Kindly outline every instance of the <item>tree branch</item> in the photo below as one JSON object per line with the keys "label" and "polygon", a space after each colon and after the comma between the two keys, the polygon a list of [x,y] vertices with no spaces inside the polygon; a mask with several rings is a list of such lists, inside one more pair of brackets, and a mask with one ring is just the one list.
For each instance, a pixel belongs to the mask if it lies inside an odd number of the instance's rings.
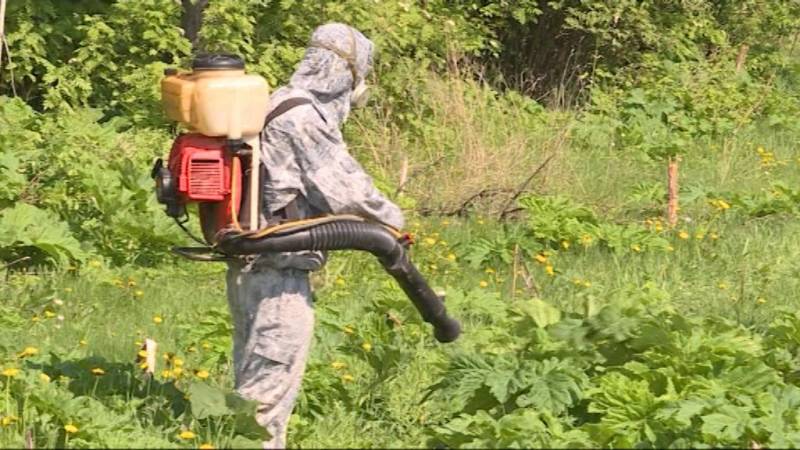
{"label": "tree branch", "polygon": [[501,211],[499,216],[499,220],[504,220],[506,216],[510,213],[510,208],[517,199],[527,188],[530,183],[549,163],[555,156],[555,154],[552,154],[546,158],[544,162],[539,165],[534,171],[519,187],[511,197]]}

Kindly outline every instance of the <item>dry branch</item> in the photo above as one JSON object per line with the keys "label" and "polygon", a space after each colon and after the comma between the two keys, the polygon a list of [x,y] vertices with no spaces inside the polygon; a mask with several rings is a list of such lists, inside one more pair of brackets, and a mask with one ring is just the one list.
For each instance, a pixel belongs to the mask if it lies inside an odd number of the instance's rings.
{"label": "dry branch", "polygon": [[505,205],[501,211],[499,218],[502,222],[510,212],[510,208],[517,199],[527,188],[530,183],[549,163],[556,155],[552,154],[546,158],[518,188]]}

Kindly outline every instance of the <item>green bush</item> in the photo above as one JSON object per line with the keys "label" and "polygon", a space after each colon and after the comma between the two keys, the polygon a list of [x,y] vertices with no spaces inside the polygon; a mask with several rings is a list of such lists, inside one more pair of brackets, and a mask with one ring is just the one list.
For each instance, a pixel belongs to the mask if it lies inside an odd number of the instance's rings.
{"label": "green bush", "polygon": [[165,133],[156,131],[123,131],[119,120],[100,122],[100,111],[83,108],[57,114],[37,113],[18,99],[0,98],[0,114],[3,169],[0,173],[0,182],[3,186],[1,204],[9,209],[0,210],[8,228],[4,227],[3,246],[11,246],[2,254],[5,260],[25,256],[23,248],[33,246],[58,259],[85,259],[87,252],[104,256],[119,264],[136,262],[140,264],[151,265],[164,260],[169,244],[180,241],[180,235],[160,211],[152,192],[152,183],[147,169],[153,157],[164,153],[170,137]]}

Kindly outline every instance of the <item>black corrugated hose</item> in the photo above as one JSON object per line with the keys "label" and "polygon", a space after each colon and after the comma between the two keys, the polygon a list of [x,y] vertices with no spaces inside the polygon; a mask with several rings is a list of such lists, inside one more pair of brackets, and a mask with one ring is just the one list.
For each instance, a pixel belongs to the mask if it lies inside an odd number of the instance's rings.
{"label": "black corrugated hose", "polygon": [[310,250],[358,250],[370,252],[377,257],[387,272],[395,279],[414,305],[424,320],[433,325],[435,338],[440,342],[452,342],[459,336],[461,329],[459,322],[448,316],[443,299],[435,294],[424,278],[409,259],[405,247],[390,233],[382,226],[364,222],[342,220],[312,226],[306,229],[286,234],[272,235],[257,239],[249,239],[239,234],[233,234],[223,237],[218,241],[217,247],[226,254],[247,255],[268,252],[288,252]]}

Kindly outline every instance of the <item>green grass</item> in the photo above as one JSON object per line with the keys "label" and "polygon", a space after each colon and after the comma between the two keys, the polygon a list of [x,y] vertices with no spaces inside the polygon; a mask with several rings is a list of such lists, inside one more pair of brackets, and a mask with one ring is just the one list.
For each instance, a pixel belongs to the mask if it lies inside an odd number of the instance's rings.
{"label": "green grass", "polygon": [[[371,258],[360,254],[336,255],[323,272],[315,276],[318,330],[303,394],[293,420],[290,442],[303,447],[350,446],[424,446],[426,426],[448,409],[445,402],[422,402],[425,389],[439,380],[450,354],[473,351],[487,331],[460,300],[453,308],[466,321],[463,341],[445,347],[432,342],[429,328],[419,326],[415,314]],[[109,371],[133,371],[138,346],[146,336],[159,342],[159,352],[173,352],[185,359],[186,374],[176,383],[180,390],[187,388],[193,370],[208,369],[212,376],[203,382],[230,388],[231,375],[225,347],[204,350],[179,325],[198,323],[212,311],[225,311],[224,274],[221,265],[181,265],[156,271],[98,269],[80,277],[52,274],[12,276],[2,289],[7,325],[3,327],[4,368],[20,364],[14,354],[29,345],[39,348],[42,360],[50,352],[85,366],[88,357]],[[717,222],[718,240],[670,237],[674,252],[617,254],[598,247],[583,249],[576,245],[551,257],[556,276],[548,276],[541,265],[528,261],[539,297],[565,310],[580,310],[590,298],[603,304],[624,289],[651,286],[665,294],[681,314],[725,318],[756,328],[765,326],[780,307],[797,308],[798,279],[796,262],[800,247],[795,237],[799,229],[796,219],[785,217],[750,218],[734,217]],[[511,266],[486,264],[494,273],[469,268],[461,259],[453,263],[446,258],[455,244],[467,245],[473,236],[486,236],[498,227],[495,223],[450,219],[419,220],[416,260],[431,276],[432,284],[458,296],[480,295],[487,302],[511,302]],[[388,309],[404,321],[404,338],[387,338],[383,315]],[[178,442],[174,435],[179,419],[174,416],[166,427],[147,420],[146,432]],[[372,367],[360,345],[368,340],[379,353],[384,346],[392,349],[388,357]],[[6,426],[1,433],[4,445],[20,445],[21,430]],[[519,279],[515,303],[534,297]],[[224,358],[211,364],[202,361],[208,352]],[[591,287],[575,286],[574,278],[591,281]],[[333,362],[344,362],[347,368],[338,371],[330,367]],[[355,329],[353,336],[342,331],[346,325]],[[57,317],[46,318],[44,310],[52,311]],[[163,323],[154,324],[153,316],[161,316]],[[343,382],[345,373],[356,381]],[[427,236],[438,243],[426,245]],[[114,403],[109,395],[100,401]],[[480,288],[481,279],[490,285]],[[194,422],[193,431],[203,427]]]}

